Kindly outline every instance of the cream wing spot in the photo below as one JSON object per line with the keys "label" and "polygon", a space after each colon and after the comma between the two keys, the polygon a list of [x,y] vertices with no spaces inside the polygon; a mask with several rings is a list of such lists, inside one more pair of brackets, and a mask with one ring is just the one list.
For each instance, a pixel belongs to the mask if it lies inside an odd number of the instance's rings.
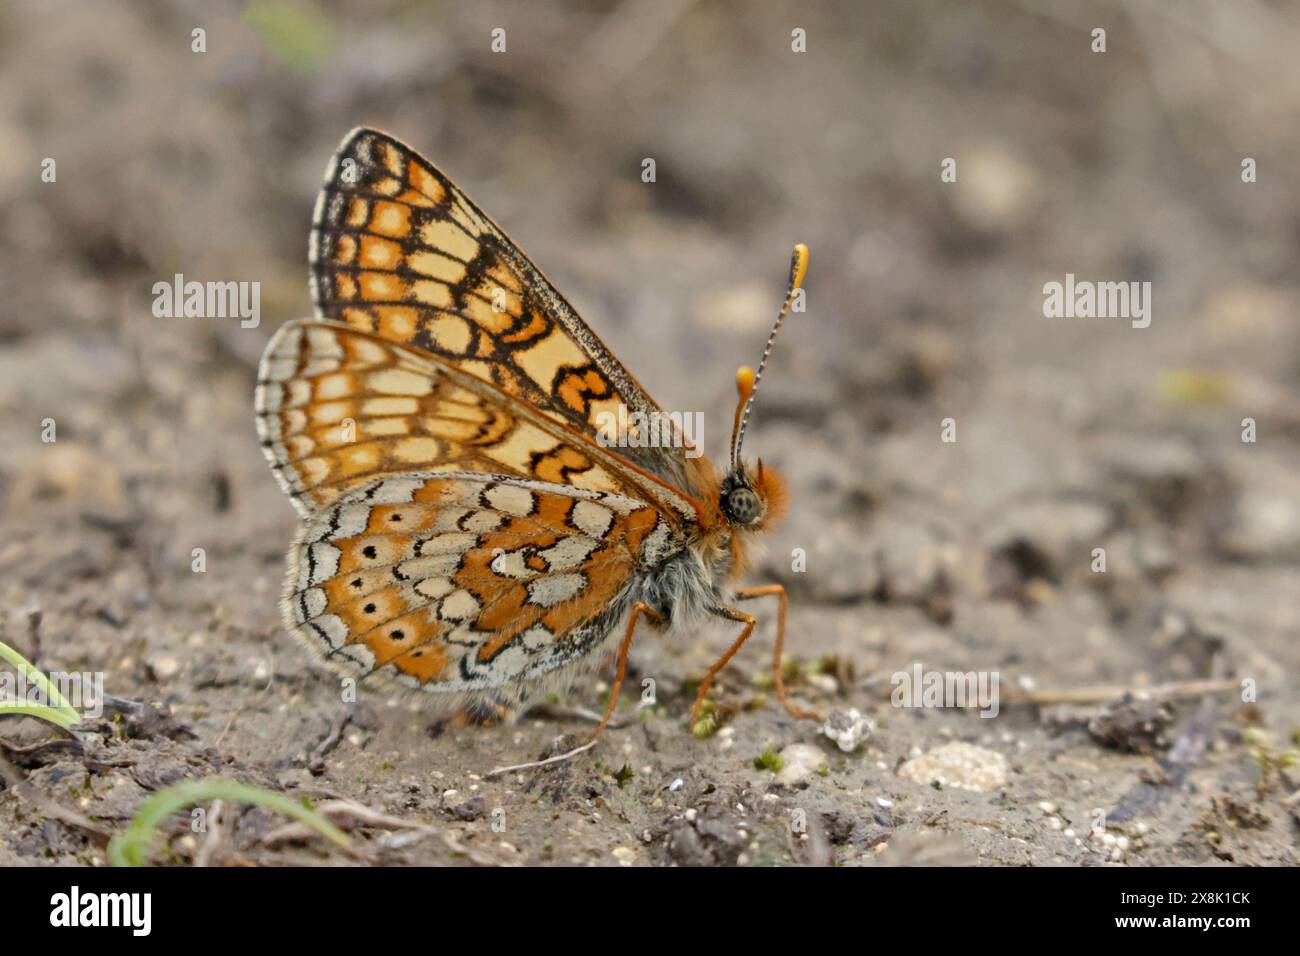
{"label": "cream wing spot", "polygon": [[282,403],[282,389],[279,385],[272,383],[258,384],[255,388],[254,399],[255,407],[260,415],[264,416],[273,415],[280,410]]}
{"label": "cream wing spot", "polygon": [[433,390],[433,382],[427,377],[402,369],[388,369],[370,374],[367,381],[370,390],[385,395],[410,396],[426,396]]}
{"label": "cream wing spot", "polygon": [[424,487],[425,483],[423,479],[415,477],[398,477],[382,479],[368,495],[370,501],[375,504],[394,504],[411,502],[415,493]]}
{"label": "cream wing spot", "polygon": [[301,594],[301,610],[305,610],[305,619],[309,620],[319,617],[327,607],[327,596],[321,588],[310,588]]}
{"label": "cream wing spot", "polygon": [[[474,529],[462,526],[460,522],[462,518],[471,513],[468,509],[457,507],[450,507],[436,510],[432,525],[427,526],[427,530],[434,533],[444,533],[464,530],[472,532]],[[427,514],[423,509],[419,514],[418,520],[422,521],[426,520]]]}
{"label": "cream wing spot", "polygon": [[[444,597],[454,589],[451,581],[444,577],[430,577],[419,581],[414,587],[414,591],[421,596],[435,602]],[[413,562],[408,562],[399,568],[405,574],[412,570]]]}
{"label": "cream wing spot", "polygon": [[461,317],[447,314],[443,314],[430,325],[430,332],[439,346],[447,351],[457,354],[462,354],[466,352],[472,343],[472,334],[468,323]]}
{"label": "cream wing spot", "polygon": [[318,425],[327,425],[339,423],[350,416],[352,409],[351,403],[344,401],[332,401],[316,405],[311,408],[310,415],[313,422]]}
{"label": "cream wing spot", "polygon": [[291,379],[297,371],[298,362],[296,355],[287,355],[278,353],[263,360],[260,377],[264,380],[275,383],[282,383]]}
{"label": "cream wing spot", "polygon": [[313,643],[323,647],[321,653],[327,654],[343,645],[348,638],[347,627],[341,619],[331,614],[326,614],[307,621],[298,620],[298,629],[300,634]]}
{"label": "cream wing spot", "polygon": [[300,481],[299,488],[302,484],[321,485],[329,475],[331,470],[329,463],[319,458],[308,458],[297,463],[298,469],[305,478],[305,482]]}
{"label": "cream wing spot", "polygon": [[368,525],[371,508],[366,504],[354,504],[345,505],[336,511],[337,518],[334,531],[330,536],[335,539],[355,537],[363,532]]}
{"label": "cream wing spot", "polygon": [[466,531],[474,533],[482,533],[494,530],[501,524],[504,519],[500,513],[489,510],[476,510],[460,519],[459,525]]}
{"label": "cream wing spot", "polygon": [[613,523],[614,518],[611,510],[598,504],[588,501],[577,501],[572,509],[571,518],[573,525],[589,537],[598,539],[603,538]]}
{"label": "cream wing spot", "polygon": [[453,257],[465,261],[472,261],[478,253],[478,242],[471,236],[449,224],[440,222],[432,222],[421,228],[421,238],[424,244],[432,249],[441,250]]}
{"label": "cream wing spot", "polygon": [[510,515],[518,517],[527,516],[533,512],[535,505],[533,494],[526,488],[509,484],[496,484],[489,487],[483,492],[483,496],[488,505],[492,508]]}
{"label": "cream wing spot", "polygon": [[376,657],[366,645],[357,643],[347,643],[336,649],[336,656],[347,659],[355,664],[363,672],[368,673],[374,669],[376,662]]}
{"label": "cream wing spot", "polygon": [[552,571],[566,571],[581,564],[599,547],[600,542],[592,538],[573,535],[561,539],[550,547],[539,551],[538,556],[545,560]]}
{"label": "cream wing spot", "polygon": [[308,348],[313,356],[319,358],[340,359],[344,358],[344,352],[335,333],[329,329],[318,326],[311,326],[308,330]]}
{"label": "cream wing spot", "polygon": [[524,647],[530,651],[539,650],[554,641],[554,634],[544,626],[539,624],[533,626],[519,636]]}
{"label": "cream wing spot", "polygon": [[401,564],[402,573],[409,577],[421,578],[426,582],[432,579],[447,579],[459,569],[462,552],[453,551],[438,554],[426,555],[411,559]]}
{"label": "cream wing spot", "polygon": [[294,408],[306,405],[310,402],[312,393],[312,382],[304,377],[289,381],[284,387],[285,402],[283,407]]}
{"label": "cream wing spot", "polygon": [[410,426],[406,419],[399,418],[371,419],[364,424],[364,435],[368,438],[373,438],[409,434]]}
{"label": "cream wing spot", "polygon": [[355,337],[349,341],[356,359],[363,364],[372,365],[382,365],[392,359],[392,351],[372,340],[359,337]]}
{"label": "cream wing spot", "polygon": [[460,589],[450,594],[442,600],[440,607],[440,614],[445,619],[460,621],[468,621],[477,616],[481,609],[480,603],[474,595],[464,589]]}
{"label": "cream wing spot", "polygon": [[489,565],[490,569],[498,576],[521,580],[526,580],[535,577],[537,573],[526,565],[527,554],[524,550],[504,552],[493,557]]}
{"label": "cream wing spot", "polygon": [[418,547],[418,552],[420,556],[432,555],[445,553],[462,554],[471,549],[477,542],[477,536],[469,533],[450,532],[443,534],[439,534],[423,540]]}
{"label": "cream wing spot", "polygon": [[410,463],[436,462],[441,452],[441,443],[435,439],[427,437],[412,437],[392,444],[391,451],[393,456],[402,461]]}
{"label": "cream wing spot", "polygon": [[520,421],[506,440],[497,444],[493,449],[493,457],[513,469],[527,472],[535,455],[540,455],[552,452],[560,445],[559,441],[531,423]]}
{"label": "cream wing spot", "polygon": [[339,364],[337,360],[331,358],[314,356],[304,363],[302,370],[302,375],[307,378],[316,378],[337,371]]}
{"label": "cream wing spot", "polygon": [[503,682],[520,674],[525,668],[530,660],[527,650],[520,644],[516,643],[508,646],[498,653],[492,660],[489,670],[498,683]]}
{"label": "cream wing spot", "polygon": [[307,425],[307,416],[301,409],[289,408],[282,413],[282,426],[285,434],[293,434],[302,431]]}
{"label": "cream wing spot", "polygon": [[334,576],[338,572],[340,553],[339,549],[330,544],[322,542],[316,542],[309,546],[308,550],[310,555],[309,567],[313,568],[309,583],[318,584],[325,580]]}
{"label": "cream wing spot", "polygon": [[566,366],[580,368],[589,363],[589,359],[567,334],[557,328],[531,348],[515,353],[514,360],[534,382],[548,388],[559,370]]}
{"label": "cream wing spot", "polygon": [[326,401],[350,395],[354,389],[351,374],[341,372],[320,377],[315,380],[315,395],[318,400]]}
{"label": "cream wing spot", "polygon": [[538,578],[528,585],[528,602],[549,608],[569,600],[582,591],[586,584],[586,577],[581,574],[565,574],[561,575],[550,575]]}
{"label": "cream wing spot", "polygon": [[462,263],[433,251],[425,251],[412,254],[408,259],[407,263],[409,268],[414,271],[438,280],[454,284],[458,283],[465,277],[465,268]]}
{"label": "cream wing spot", "polygon": [[382,417],[415,415],[419,409],[419,404],[416,398],[388,397],[382,398],[371,398],[362,403],[361,410],[362,414],[373,417]]}
{"label": "cream wing spot", "polygon": [[316,451],[316,443],[311,438],[304,435],[294,435],[285,439],[283,447],[289,461],[307,457]]}

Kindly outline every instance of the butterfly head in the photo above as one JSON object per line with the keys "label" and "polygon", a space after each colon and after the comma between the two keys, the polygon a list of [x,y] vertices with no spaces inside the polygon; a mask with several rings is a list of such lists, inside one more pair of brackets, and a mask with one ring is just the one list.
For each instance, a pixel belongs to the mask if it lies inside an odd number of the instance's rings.
{"label": "butterfly head", "polygon": [[764,466],[760,458],[753,470],[743,464],[728,474],[721,483],[719,506],[727,521],[735,528],[742,530],[757,530],[778,519],[784,512],[787,499],[786,487],[782,478],[774,469]]}
{"label": "butterfly head", "polygon": [[808,249],[803,243],[796,245],[792,257],[788,287],[783,307],[770,333],[757,370],[741,366],[736,377],[739,399],[735,414],[731,446],[730,471],[720,485],[719,509],[733,527],[743,530],[755,530],[776,519],[784,512],[787,494],[784,482],[775,470],[764,467],[761,458],[753,469],[741,459],[741,451],[747,425],[763,372],[782,325],[790,313],[797,293],[801,289],[808,263]]}

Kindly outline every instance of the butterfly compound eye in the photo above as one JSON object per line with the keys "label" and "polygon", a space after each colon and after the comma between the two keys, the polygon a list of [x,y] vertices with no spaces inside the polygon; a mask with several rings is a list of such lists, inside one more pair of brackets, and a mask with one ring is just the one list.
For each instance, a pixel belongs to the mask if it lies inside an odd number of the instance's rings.
{"label": "butterfly compound eye", "polygon": [[755,522],[762,516],[763,506],[758,496],[752,489],[745,487],[739,487],[729,492],[724,501],[724,510],[733,521],[740,524],[751,524]]}

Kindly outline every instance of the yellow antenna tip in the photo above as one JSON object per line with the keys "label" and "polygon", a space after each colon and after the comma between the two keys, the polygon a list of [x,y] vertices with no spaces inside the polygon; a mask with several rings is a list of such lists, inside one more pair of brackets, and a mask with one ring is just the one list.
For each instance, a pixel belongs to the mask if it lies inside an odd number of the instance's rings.
{"label": "yellow antenna tip", "polygon": [[747,398],[752,391],[754,386],[755,376],[754,370],[748,366],[741,366],[736,373],[736,382],[738,391],[742,397]]}
{"label": "yellow antenna tip", "polygon": [[801,288],[806,274],[809,258],[809,249],[805,244],[799,243],[794,246],[792,261],[791,274],[791,292]]}

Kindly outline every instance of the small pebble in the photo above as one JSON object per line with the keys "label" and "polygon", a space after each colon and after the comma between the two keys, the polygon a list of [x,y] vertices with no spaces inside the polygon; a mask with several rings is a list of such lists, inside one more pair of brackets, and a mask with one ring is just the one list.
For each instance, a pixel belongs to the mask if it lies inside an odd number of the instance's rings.
{"label": "small pebble", "polygon": [[168,680],[173,677],[180,671],[181,665],[178,659],[169,655],[165,655],[149,660],[149,666],[157,680]]}
{"label": "small pebble", "polygon": [[612,854],[619,862],[623,866],[631,866],[636,861],[637,855],[636,848],[619,846],[613,849]]}
{"label": "small pebble", "polygon": [[855,708],[847,710],[833,708],[823,726],[823,734],[836,743],[840,750],[847,753],[856,750],[869,735],[872,729],[872,723]]}
{"label": "small pebble", "polygon": [[937,783],[942,786],[984,792],[996,790],[1007,783],[1008,767],[1006,758],[1000,753],[956,740],[940,746],[926,753],[909,760],[899,768],[898,775],[925,785]]}

